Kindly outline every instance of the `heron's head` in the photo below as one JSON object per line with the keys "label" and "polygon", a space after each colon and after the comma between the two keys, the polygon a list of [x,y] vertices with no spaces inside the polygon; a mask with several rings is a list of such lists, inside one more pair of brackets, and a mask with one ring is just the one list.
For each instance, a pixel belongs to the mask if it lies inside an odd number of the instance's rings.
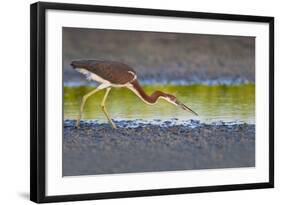
{"label": "heron's head", "polygon": [[180,101],[173,95],[169,94],[164,94],[166,95],[162,98],[164,99],[170,103],[183,109],[184,110],[188,111],[192,113],[197,116],[198,114],[184,104]]}

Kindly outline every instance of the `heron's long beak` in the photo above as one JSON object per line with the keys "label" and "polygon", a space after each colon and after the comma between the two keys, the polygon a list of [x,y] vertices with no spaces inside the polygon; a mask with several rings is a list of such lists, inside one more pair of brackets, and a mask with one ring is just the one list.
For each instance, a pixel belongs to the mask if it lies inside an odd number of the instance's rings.
{"label": "heron's long beak", "polygon": [[185,105],[181,102],[177,100],[176,103],[176,104],[182,108],[184,110],[190,111],[192,113],[197,116],[199,115],[194,111]]}

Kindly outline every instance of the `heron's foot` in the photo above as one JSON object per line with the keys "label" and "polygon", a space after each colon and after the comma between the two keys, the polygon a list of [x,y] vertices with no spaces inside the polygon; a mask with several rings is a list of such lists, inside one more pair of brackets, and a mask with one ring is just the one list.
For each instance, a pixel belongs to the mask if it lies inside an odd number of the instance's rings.
{"label": "heron's foot", "polygon": [[77,129],[81,128],[80,127],[80,121],[77,120],[75,127]]}
{"label": "heron's foot", "polygon": [[113,129],[117,129],[117,127],[113,121],[111,120],[109,120],[109,122],[111,125]]}

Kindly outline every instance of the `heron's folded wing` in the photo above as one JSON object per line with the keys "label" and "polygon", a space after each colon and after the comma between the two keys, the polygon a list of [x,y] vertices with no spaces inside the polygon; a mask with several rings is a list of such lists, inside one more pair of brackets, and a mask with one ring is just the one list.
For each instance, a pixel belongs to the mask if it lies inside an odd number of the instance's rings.
{"label": "heron's folded wing", "polygon": [[124,84],[128,83],[132,81],[136,78],[136,74],[134,70],[128,66],[124,64],[120,63],[98,63],[94,66],[93,67],[92,72],[104,79],[114,84]]}

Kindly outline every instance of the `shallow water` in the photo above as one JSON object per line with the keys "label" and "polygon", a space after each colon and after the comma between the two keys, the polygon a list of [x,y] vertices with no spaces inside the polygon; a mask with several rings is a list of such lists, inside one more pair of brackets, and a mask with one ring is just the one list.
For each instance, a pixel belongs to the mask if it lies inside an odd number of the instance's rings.
{"label": "shallow water", "polygon": [[[147,85],[143,86],[146,92],[150,94],[156,90],[160,90],[177,96],[177,98],[199,114],[199,116],[194,116],[193,114],[174,106],[163,100],[159,100],[157,104],[152,106],[144,103],[133,93],[129,90],[125,88],[112,89],[107,99],[106,103],[107,109],[113,119],[139,119],[150,120],[155,119],[168,120],[172,118],[176,118],[182,120],[194,119],[203,122],[224,121],[228,122],[233,121],[240,121],[248,123],[255,123],[255,84],[244,84],[242,85],[217,85],[213,86],[203,85]],[[78,112],[82,96],[94,89],[95,87],[86,86],[72,87],[64,86],[64,119],[76,119]],[[88,99],[83,115],[83,119],[92,119],[102,121],[107,121],[100,107],[101,102],[105,91],[100,91]]]}

